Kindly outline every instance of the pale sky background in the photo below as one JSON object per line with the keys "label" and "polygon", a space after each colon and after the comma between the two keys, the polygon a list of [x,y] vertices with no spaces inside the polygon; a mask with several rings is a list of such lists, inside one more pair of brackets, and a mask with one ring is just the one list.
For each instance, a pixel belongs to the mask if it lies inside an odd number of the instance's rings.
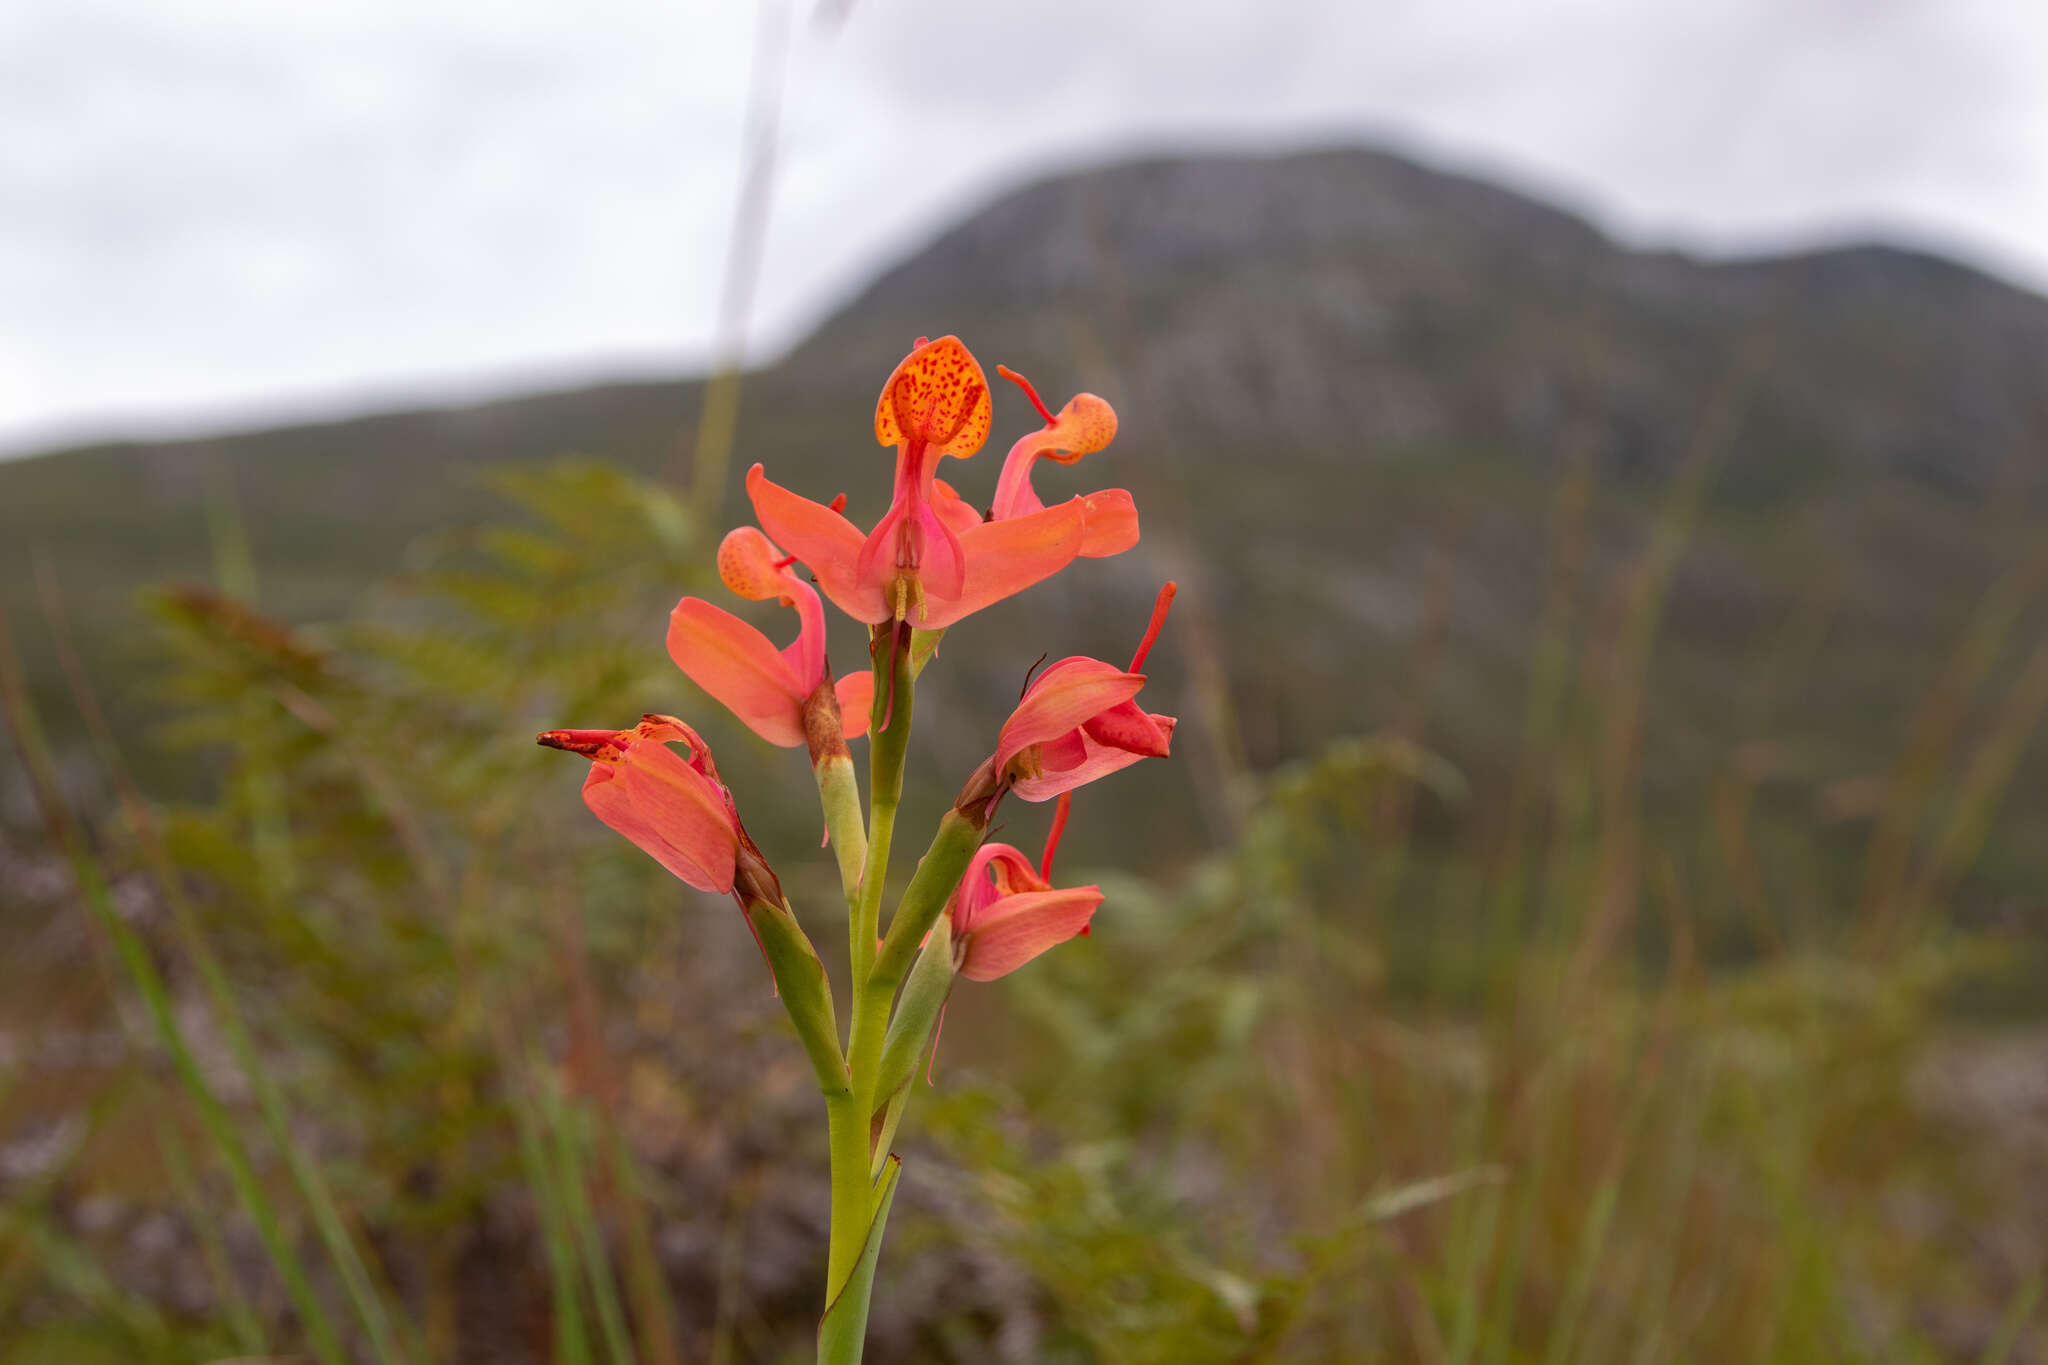
{"label": "pale sky background", "polygon": [[[758,15],[748,0],[432,3],[421,0],[13,0],[0,8],[0,452],[104,435],[176,433],[701,365],[713,329]],[[820,23],[802,0],[791,46],[782,156],[753,335],[759,352],[785,347],[872,273],[1001,189],[1048,170],[1143,150],[1286,147],[1365,139],[1553,198],[1630,242],[1733,254],[1871,236],[1931,247],[2048,291],[2048,3],[2043,0],[1325,0],[1042,0],[1021,5],[854,0],[843,23]]]}

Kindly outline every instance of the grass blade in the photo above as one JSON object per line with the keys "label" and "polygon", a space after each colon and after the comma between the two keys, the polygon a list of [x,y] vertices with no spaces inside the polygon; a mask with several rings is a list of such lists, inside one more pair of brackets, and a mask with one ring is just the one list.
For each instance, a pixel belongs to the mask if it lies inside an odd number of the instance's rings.
{"label": "grass blade", "polygon": [[76,889],[99,926],[113,944],[126,975],[142,999],[153,1029],[169,1056],[178,1079],[195,1104],[207,1136],[227,1167],[238,1201],[251,1218],[269,1259],[278,1273],[315,1357],[326,1365],[345,1365],[345,1356],[333,1323],[313,1290],[303,1264],[286,1235],[280,1214],[265,1191],[234,1125],[205,1078],[176,1018],[169,990],[148,951],[114,906],[98,863],[63,801],[49,749],[25,686],[4,612],[0,612],[0,707],[54,840],[70,864]]}

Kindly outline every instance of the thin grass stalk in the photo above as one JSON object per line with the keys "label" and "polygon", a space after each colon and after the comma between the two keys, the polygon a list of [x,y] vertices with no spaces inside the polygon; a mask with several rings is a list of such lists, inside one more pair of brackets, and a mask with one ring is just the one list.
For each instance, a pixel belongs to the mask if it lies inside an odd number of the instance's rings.
{"label": "thin grass stalk", "polygon": [[[109,1114],[128,1102],[128,1082],[104,1086],[91,1097],[77,1135],[58,1156],[34,1174],[13,1184],[0,1208],[0,1253],[15,1252],[11,1260],[0,1259],[0,1323],[21,1313],[20,1302],[43,1285],[53,1285],[98,1312],[108,1322],[119,1322],[130,1335],[162,1346],[169,1329],[155,1306],[128,1293],[105,1272],[91,1252],[53,1222],[47,1205],[71,1182],[74,1170]],[[0,1081],[0,1113],[12,1086]]]}
{"label": "thin grass stalk", "polygon": [[599,1329],[611,1365],[634,1365],[637,1360],[609,1251],[589,1198],[580,1109],[552,1086],[542,1090],[542,1104],[552,1132],[556,1175],[563,1208],[578,1247],[587,1288],[595,1308]]}
{"label": "thin grass stalk", "polygon": [[762,1168],[754,1165],[732,1184],[719,1253],[719,1269],[714,1296],[712,1329],[707,1365],[732,1365],[737,1337],[735,1322],[743,1281],[745,1234],[748,1222],[757,1199],[762,1178]]}
{"label": "thin grass stalk", "polygon": [[689,505],[693,523],[700,527],[714,523],[721,507],[736,433],[746,348],[746,333],[769,226],[791,22],[789,0],[765,0],[758,8],[759,26],[741,149],[741,179],[722,278],[712,374],[704,386],[689,479]]}
{"label": "thin grass stalk", "polygon": [[114,946],[125,971],[142,1000],[158,1041],[168,1053],[179,1081],[194,1102],[207,1135],[227,1169],[238,1200],[249,1216],[308,1338],[314,1356],[326,1365],[344,1365],[345,1357],[335,1325],[314,1292],[304,1266],[285,1233],[280,1213],[267,1195],[234,1124],[207,1081],[177,1021],[169,990],[145,946],[115,908],[96,860],[63,801],[51,756],[23,681],[18,658],[4,611],[0,611],[0,706],[52,835],[69,863],[79,895]]}
{"label": "thin grass stalk", "polygon": [[398,1365],[422,1353],[401,1347],[400,1331],[317,1162],[309,1160],[293,1135],[285,1100],[263,1061],[224,970],[207,937],[163,839],[151,805],[137,785],[71,637],[60,586],[46,556],[37,555],[36,571],[46,622],[59,665],[100,764],[112,780],[124,820],[165,901],[182,947],[196,968],[215,1019],[257,1103],[265,1128],[301,1195],[320,1240],[343,1283],[356,1316],[380,1365]]}
{"label": "thin grass stalk", "polygon": [[[1934,905],[1965,875],[1986,842],[1998,805],[2015,775],[2044,712],[2048,710],[2048,642],[2036,647],[2020,677],[2006,691],[1983,737],[1963,769],[1951,811],[1929,857],[1925,874],[1905,904],[1910,909]],[[1912,928],[1910,919],[1901,927]]]}
{"label": "thin grass stalk", "polygon": [[1574,672],[1575,610],[1587,541],[1586,522],[1591,501],[1593,428],[1589,419],[1569,426],[1564,443],[1564,470],[1553,495],[1544,602],[1537,618],[1523,718],[1520,753],[1509,798],[1507,830],[1495,870],[1495,885],[1482,938],[1489,980],[1501,976],[1518,961],[1530,882],[1532,823],[1551,803],[1553,754],[1565,721]]}
{"label": "thin grass stalk", "polygon": [[680,1365],[676,1316],[637,1187],[637,1170],[618,1114],[618,1089],[613,1062],[605,1046],[597,993],[591,977],[583,932],[582,910],[572,881],[560,876],[561,863],[550,863],[559,880],[559,956],[570,999],[571,1056],[581,1061],[583,1089],[595,1098],[590,1110],[616,1213],[624,1258],[625,1288],[639,1332],[637,1342],[653,1365]]}
{"label": "thin grass stalk", "polygon": [[1644,1124],[1656,1086],[1648,1078],[1639,1075],[1634,1097],[1622,1124],[1618,1141],[1582,1221],[1578,1252],[1569,1279],[1564,1302],[1553,1324],[1545,1359],[1546,1365],[1566,1365],[1577,1342],[1581,1320],[1585,1317],[1599,1278],[1604,1255],[1637,1135]]}
{"label": "thin grass stalk", "polygon": [[[1458,1249],[1454,1299],[1456,1312],[1445,1354],[1447,1365],[1467,1365],[1476,1350],[1480,1333],[1480,1304],[1484,1301],[1485,1273],[1496,1251],[1501,1209],[1507,1197],[1503,1188],[1490,1188],[1454,1210],[1453,1245]],[[1485,1138],[1489,1099],[1486,1082],[1482,1080],[1470,1099],[1460,1123],[1461,1132],[1457,1144],[1461,1167],[1475,1164]]]}
{"label": "thin grass stalk", "polygon": [[18,1242],[31,1251],[34,1265],[49,1280],[108,1321],[115,1322],[131,1337],[150,1344],[152,1354],[165,1349],[171,1338],[169,1326],[154,1305],[139,1301],[116,1284],[90,1251],[52,1225],[48,1218],[0,1206],[0,1239]]}
{"label": "thin grass stalk", "polygon": [[1711,477],[1738,432],[1769,347],[1762,336],[1749,338],[1734,354],[1657,513],[1648,542],[1630,574],[1628,597],[1612,648],[1609,677],[1601,698],[1604,716],[1598,772],[1601,827],[1591,914],[1583,926],[1564,985],[1568,997],[1583,991],[1611,953],[1634,910],[1639,891],[1642,832],[1640,772],[1648,702],[1652,694],[1651,666],[1673,575],[1692,534]]}
{"label": "thin grass stalk", "polygon": [[557,1177],[542,1137],[542,1123],[525,1084],[514,1084],[512,1102],[517,1143],[526,1185],[534,1200],[535,1213],[550,1272],[554,1358],[553,1365],[594,1365],[583,1320],[575,1239],[567,1229]]}
{"label": "thin grass stalk", "polygon": [[[1408,646],[1400,713],[1388,730],[1394,738],[1419,750],[1426,741],[1449,631],[1454,580],[1452,556],[1447,545],[1432,546],[1421,618]],[[1377,929],[1402,885],[1408,869],[1418,785],[1397,780],[1384,786],[1375,796],[1377,823],[1374,833],[1382,851],[1369,870],[1360,904],[1355,912],[1358,925],[1368,933]]]}
{"label": "thin grass stalk", "polygon": [[1569,1107],[1569,1098],[1553,1095],[1553,1087],[1562,1089],[1563,1082],[1552,1077],[1576,1061],[1577,1045],[1567,1040],[1530,1081],[1528,1096],[1533,1115],[1525,1111],[1519,1117],[1524,1127],[1534,1127],[1535,1153],[1526,1165],[1510,1163],[1511,1179],[1518,1188],[1506,1262],[1501,1268],[1487,1312],[1489,1365],[1505,1365],[1513,1359],[1516,1312],[1523,1270],[1533,1238],[1539,1202],[1545,1192],[1557,1143],[1559,1112]]}
{"label": "thin grass stalk", "polygon": [[233,1269],[218,1217],[200,1192],[181,1140],[171,1124],[158,1128],[156,1140],[175,1194],[186,1210],[189,1223],[197,1230],[203,1259],[226,1318],[230,1337],[239,1352],[253,1357],[267,1353],[266,1339],[246,1291]]}
{"label": "thin grass stalk", "polygon": [[1658,1353],[1673,1313],[1673,1290],[1677,1282],[1685,1228],[1686,1204],[1696,1177],[1700,1156],[1706,1145],[1705,1127],[1719,1063],[1720,1045],[1712,1042],[1693,1068],[1696,1074],[1685,1090],[1686,1097],[1679,1115],[1673,1121],[1669,1140],[1676,1153],[1666,1157],[1667,1168],[1656,1225],[1661,1229],[1657,1252],[1645,1280],[1646,1290],[1635,1297],[1635,1305],[1642,1324],[1632,1365],[1652,1365],[1662,1357]]}
{"label": "thin grass stalk", "polygon": [[614,1114],[602,1115],[612,1185],[617,1192],[627,1282],[640,1348],[651,1365],[681,1365],[678,1322],[645,1210],[638,1196],[638,1166]]}
{"label": "thin grass stalk", "polygon": [[1915,710],[1904,742],[1887,778],[1888,797],[1865,856],[1861,894],[1874,951],[1894,942],[1894,922],[1909,888],[1914,832],[1926,811],[1973,697],[2003,651],[2024,610],[2048,585],[2048,548],[2030,555],[1991,586]]}
{"label": "thin grass stalk", "polygon": [[1749,1314],[1763,1332],[1752,1359],[1802,1358],[1819,1353],[1822,1339],[1807,1340],[1803,1349],[1784,1345],[1787,1333],[1810,1322],[1815,1315],[1832,1318],[1830,1303],[1814,1307],[1810,1300],[1826,1291],[1819,1285],[1829,1259],[1799,1196],[1815,1183],[1815,1113],[1807,1107],[1769,1105],[1767,1097],[1751,1095],[1759,1102],[1749,1115],[1758,1135],[1754,1143],[1767,1200],[1766,1207],[1775,1220],[1768,1242],[1781,1265],[1768,1282],[1766,1306]]}
{"label": "thin grass stalk", "polygon": [[2006,1365],[2018,1343],[2022,1333],[2034,1317],[2041,1300],[2044,1286],[2043,1275],[2037,1271],[2019,1287],[2000,1322],[1999,1327],[1978,1358],[1977,1365]]}

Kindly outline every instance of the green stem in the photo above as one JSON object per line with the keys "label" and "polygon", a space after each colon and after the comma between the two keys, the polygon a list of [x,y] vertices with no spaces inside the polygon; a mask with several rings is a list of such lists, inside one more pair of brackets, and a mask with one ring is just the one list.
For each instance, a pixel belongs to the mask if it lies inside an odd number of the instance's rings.
{"label": "green stem", "polygon": [[870,808],[867,854],[861,880],[859,901],[849,925],[853,987],[858,992],[873,966],[879,929],[880,904],[886,880],[897,810],[900,803],[908,736],[912,719],[914,681],[909,661],[908,634],[891,626],[889,634],[877,634],[874,640],[874,693],[870,725]]}
{"label": "green stem", "polygon": [[[858,1268],[879,1253],[869,1237],[879,1237],[870,1156],[875,1074],[887,1020],[888,996],[882,998],[879,1018],[872,1017],[867,989],[877,951],[880,909],[901,793],[913,701],[908,632],[892,626],[873,634],[874,697],[870,715],[870,775],[865,857],[849,919],[849,956],[855,1013],[849,1031],[845,1089],[827,1096],[832,1188],[826,1300],[829,1310],[839,1304]],[[837,1355],[857,1362],[860,1348],[858,1332],[849,1344],[840,1330]],[[866,1281],[859,1288],[859,1320],[864,1328]],[[819,771],[821,795],[831,805],[822,767]],[[851,1060],[856,1051],[865,1059],[858,1067]]]}
{"label": "green stem", "polygon": [[840,1296],[861,1256],[873,1216],[868,1124],[851,1086],[826,1097],[830,1148],[831,1208],[826,1295],[828,1306]]}
{"label": "green stem", "polygon": [[891,1158],[885,1161],[873,1184],[870,1202],[874,1210],[868,1227],[864,1231],[851,1274],[843,1290],[830,1299],[818,1333],[818,1365],[857,1365],[861,1362],[874,1274],[887,1219],[900,1175],[901,1162]]}

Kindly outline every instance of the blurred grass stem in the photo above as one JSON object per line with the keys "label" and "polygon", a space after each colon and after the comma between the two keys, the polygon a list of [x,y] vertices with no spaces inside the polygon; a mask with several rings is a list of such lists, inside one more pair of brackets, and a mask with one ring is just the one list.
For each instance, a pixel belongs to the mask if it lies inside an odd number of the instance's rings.
{"label": "blurred grass stem", "polygon": [[690,508],[697,526],[714,524],[722,505],[737,424],[746,349],[746,333],[768,233],[791,24],[789,0],[762,0],[757,9],[759,23],[741,151],[741,178],[722,280],[712,372],[704,387],[690,474]]}
{"label": "blurred grass stem", "polygon": [[64,802],[49,749],[25,687],[6,613],[0,610],[0,707],[52,837],[70,865],[77,891],[114,947],[128,978],[141,997],[155,1033],[171,1059],[175,1073],[194,1102],[206,1134],[227,1168],[235,1192],[281,1280],[315,1358],[325,1365],[343,1365],[346,1360],[340,1338],[287,1235],[279,1212],[268,1196],[234,1124],[210,1086],[178,1022],[168,987],[143,943],[115,908],[95,857]]}
{"label": "blurred grass stem", "polygon": [[124,820],[147,861],[185,950],[196,967],[213,1013],[256,1100],[264,1123],[311,1215],[316,1231],[342,1279],[352,1305],[380,1363],[408,1360],[398,1341],[398,1331],[317,1162],[309,1159],[290,1131],[290,1117],[282,1095],[263,1062],[218,957],[212,949],[159,830],[150,805],[130,774],[119,744],[72,641],[60,586],[48,557],[38,555],[36,571],[45,617],[56,655],[99,761],[114,783]]}

